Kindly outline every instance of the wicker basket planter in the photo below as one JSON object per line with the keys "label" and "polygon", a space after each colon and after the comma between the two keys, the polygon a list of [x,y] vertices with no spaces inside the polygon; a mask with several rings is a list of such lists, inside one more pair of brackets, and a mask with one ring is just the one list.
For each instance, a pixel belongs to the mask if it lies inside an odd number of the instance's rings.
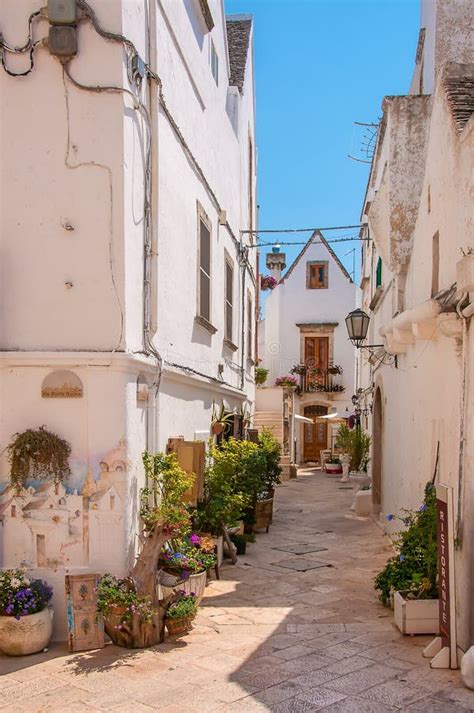
{"label": "wicker basket planter", "polygon": [[271,524],[273,515],[273,498],[268,498],[264,500],[257,501],[255,508],[255,522],[253,526],[253,530],[256,531],[261,529],[265,529],[267,533]]}
{"label": "wicker basket planter", "polygon": [[186,633],[192,629],[192,623],[195,617],[194,615],[178,619],[169,618],[165,619],[165,624],[167,629],[170,636],[174,636],[179,635]]}

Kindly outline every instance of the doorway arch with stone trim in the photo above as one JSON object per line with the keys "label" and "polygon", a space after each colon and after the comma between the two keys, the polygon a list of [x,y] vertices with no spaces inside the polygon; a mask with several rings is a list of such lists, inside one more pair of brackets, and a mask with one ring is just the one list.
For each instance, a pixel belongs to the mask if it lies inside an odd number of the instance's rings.
{"label": "doorway arch with stone trim", "polygon": [[376,515],[380,514],[382,502],[382,450],[383,428],[383,413],[382,392],[379,385],[375,391],[373,411],[372,454],[372,491],[373,513]]}
{"label": "doorway arch with stone trim", "polygon": [[303,445],[303,462],[320,462],[320,451],[328,448],[328,427],[327,420],[318,420],[318,417],[327,415],[329,407],[321,404],[304,405],[303,414],[306,418],[311,418],[314,424],[302,423],[303,435],[302,441]]}

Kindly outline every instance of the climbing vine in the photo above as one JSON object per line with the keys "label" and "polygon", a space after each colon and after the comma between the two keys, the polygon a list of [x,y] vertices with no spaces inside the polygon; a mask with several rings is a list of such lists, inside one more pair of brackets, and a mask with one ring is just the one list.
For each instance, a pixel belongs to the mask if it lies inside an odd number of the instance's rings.
{"label": "climbing vine", "polygon": [[10,466],[10,476],[12,484],[18,488],[23,487],[28,479],[45,480],[51,479],[55,482],[64,482],[71,474],[69,459],[71,448],[68,442],[41,426],[37,430],[28,429],[21,433],[15,434],[7,449]]}

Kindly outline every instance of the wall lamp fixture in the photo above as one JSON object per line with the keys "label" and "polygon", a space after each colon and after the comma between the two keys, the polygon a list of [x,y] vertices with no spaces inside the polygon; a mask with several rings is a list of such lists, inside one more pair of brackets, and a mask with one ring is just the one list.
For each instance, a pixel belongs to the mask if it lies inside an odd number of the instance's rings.
{"label": "wall lamp fixture", "polygon": [[345,319],[346,326],[348,334],[350,340],[357,349],[368,349],[373,356],[374,350],[383,349],[384,353],[380,360],[384,364],[396,364],[396,355],[391,355],[386,352],[384,344],[365,344],[370,320],[370,318],[362,309],[358,308],[349,313]]}

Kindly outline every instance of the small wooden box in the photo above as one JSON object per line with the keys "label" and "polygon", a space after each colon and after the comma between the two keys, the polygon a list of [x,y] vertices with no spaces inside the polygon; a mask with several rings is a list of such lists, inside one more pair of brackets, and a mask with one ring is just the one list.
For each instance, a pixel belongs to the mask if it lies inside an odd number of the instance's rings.
{"label": "small wooden box", "polygon": [[394,599],[394,616],[395,624],[402,634],[439,634],[439,599],[410,600],[404,598],[401,592],[395,592]]}

